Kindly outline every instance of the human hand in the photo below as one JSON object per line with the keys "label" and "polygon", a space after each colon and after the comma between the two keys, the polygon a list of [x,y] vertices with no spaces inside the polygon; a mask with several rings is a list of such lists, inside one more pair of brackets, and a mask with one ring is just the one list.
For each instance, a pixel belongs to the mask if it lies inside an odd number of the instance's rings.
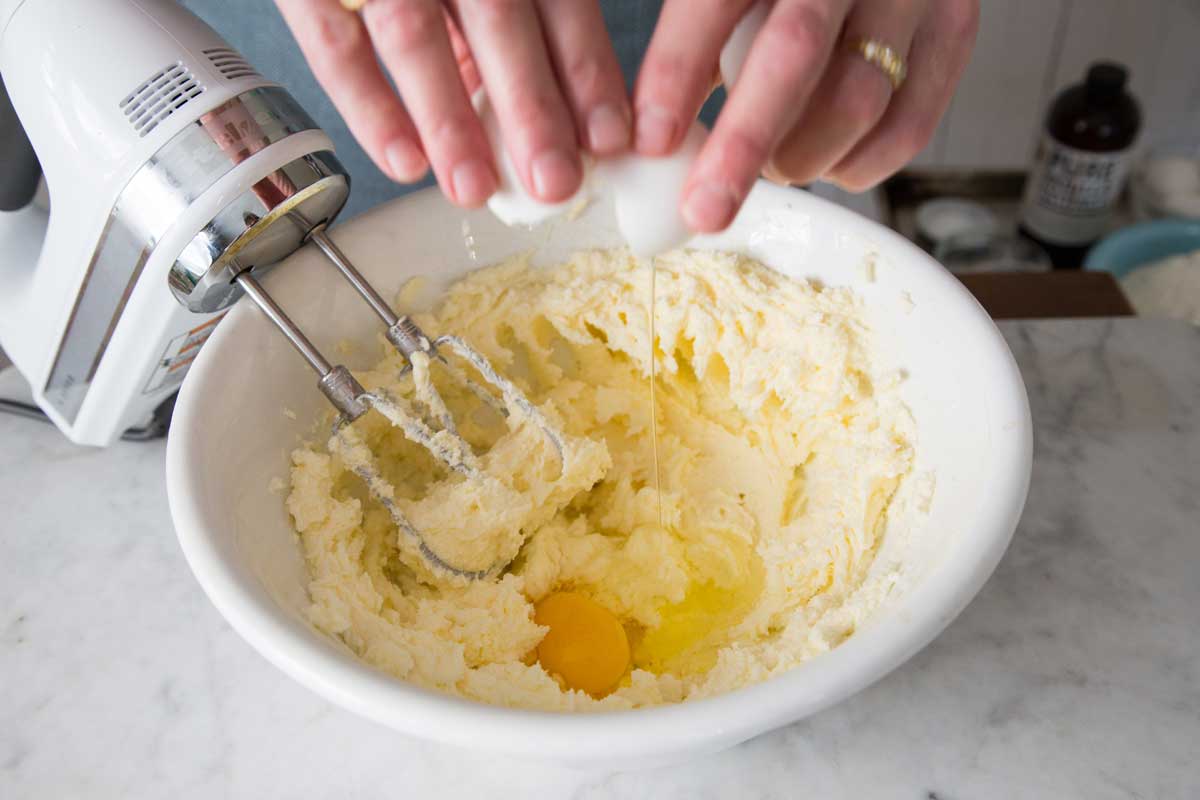
{"label": "human hand", "polygon": [[[712,233],[729,225],[760,173],[779,182],[806,183],[822,177],[855,192],[869,188],[910,161],[929,141],[970,56],[978,21],[978,0],[774,0],[705,146],[693,166],[681,199],[681,214],[693,230]],[[674,150],[712,88],[722,47],[753,0],[666,0],[639,74],[634,96],[636,150],[644,155],[661,155]],[[885,72],[852,49],[852,42],[875,39],[907,60],[907,77],[897,90]]]}
{"label": "human hand", "polygon": [[[582,181],[581,147],[596,155],[614,154],[629,147],[632,114],[619,67],[596,0],[346,0],[346,8],[336,0],[275,0],[314,73],[360,143],[383,172],[400,183],[418,180],[431,166],[447,197],[460,206],[478,207],[498,188],[496,160],[469,98],[481,82],[496,113],[504,145],[527,191],[540,201],[564,201],[576,191]],[[379,61],[394,79],[399,95],[388,84]]]}

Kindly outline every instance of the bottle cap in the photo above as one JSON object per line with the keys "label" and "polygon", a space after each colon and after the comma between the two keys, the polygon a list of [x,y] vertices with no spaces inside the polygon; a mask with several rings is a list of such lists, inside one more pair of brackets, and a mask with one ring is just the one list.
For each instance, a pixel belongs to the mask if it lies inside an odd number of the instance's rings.
{"label": "bottle cap", "polygon": [[1085,84],[1089,97],[1098,100],[1111,100],[1121,95],[1127,82],[1129,74],[1127,69],[1122,65],[1112,62],[1097,62],[1090,66],[1087,72]]}

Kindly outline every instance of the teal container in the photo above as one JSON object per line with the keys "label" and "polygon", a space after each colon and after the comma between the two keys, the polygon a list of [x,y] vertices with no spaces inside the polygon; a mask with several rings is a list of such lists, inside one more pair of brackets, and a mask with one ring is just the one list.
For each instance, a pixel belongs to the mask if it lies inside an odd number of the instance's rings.
{"label": "teal container", "polygon": [[1109,272],[1119,279],[1138,267],[1180,254],[1200,250],[1200,221],[1177,219],[1161,219],[1134,225],[1118,230],[1104,238],[1090,250],[1084,262],[1084,269]]}

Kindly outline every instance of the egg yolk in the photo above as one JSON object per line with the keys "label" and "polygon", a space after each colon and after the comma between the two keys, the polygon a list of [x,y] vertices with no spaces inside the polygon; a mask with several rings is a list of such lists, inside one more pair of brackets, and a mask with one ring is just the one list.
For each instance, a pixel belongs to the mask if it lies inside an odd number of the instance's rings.
{"label": "egg yolk", "polygon": [[630,650],[625,631],[617,617],[604,607],[577,592],[557,592],[544,597],[535,607],[534,622],[550,628],[536,649],[537,660],[547,672],[558,677],[568,688],[586,692],[594,697],[602,697],[614,689],[628,668],[630,657]]}

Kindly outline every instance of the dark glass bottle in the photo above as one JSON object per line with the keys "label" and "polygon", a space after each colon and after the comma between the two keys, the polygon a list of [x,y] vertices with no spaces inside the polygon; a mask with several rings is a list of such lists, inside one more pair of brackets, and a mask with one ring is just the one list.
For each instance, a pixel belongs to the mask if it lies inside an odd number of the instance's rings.
{"label": "dark glass bottle", "polygon": [[1132,148],[1142,121],[1138,103],[1126,89],[1128,71],[1122,65],[1100,61],[1089,68],[1084,82],[1065,89],[1056,97],[1046,117],[1043,135],[1025,189],[1020,215],[1020,231],[1046,249],[1055,268],[1080,268],[1087,250],[1106,232],[1114,207],[1129,170]]}

